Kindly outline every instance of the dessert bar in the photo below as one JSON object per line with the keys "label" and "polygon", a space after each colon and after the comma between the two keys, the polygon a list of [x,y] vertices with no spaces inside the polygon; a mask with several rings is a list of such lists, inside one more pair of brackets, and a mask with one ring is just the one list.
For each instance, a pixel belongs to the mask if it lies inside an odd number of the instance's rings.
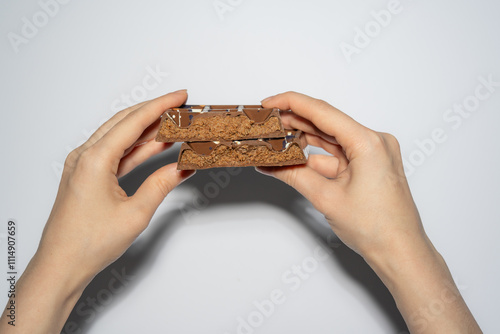
{"label": "dessert bar", "polygon": [[204,169],[218,167],[272,166],[282,166],[302,164],[306,163],[307,157],[304,151],[306,144],[305,139],[301,131],[286,131],[284,137],[280,138],[271,138],[230,141],[212,141],[183,143],[180,150],[178,161],[178,170],[187,170]]}
{"label": "dessert bar", "polygon": [[164,142],[178,142],[231,140],[284,137],[285,133],[281,121],[279,109],[265,108],[259,105],[216,105],[212,106],[204,105],[198,106],[185,106],[178,108],[173,108],[166,111],[161,118],[160,128],[155,141]]}

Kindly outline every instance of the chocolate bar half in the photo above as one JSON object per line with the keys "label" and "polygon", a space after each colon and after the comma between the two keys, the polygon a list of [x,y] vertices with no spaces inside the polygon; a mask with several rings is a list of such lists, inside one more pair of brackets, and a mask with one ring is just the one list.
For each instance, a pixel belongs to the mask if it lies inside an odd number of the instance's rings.
{"label": "chocolate bar half", "polygon": [[284,137],[285,133],[281,121],[279,109],[267,108],[256,105],[239,106],[235,105],[216,105],[212,106],[204,105],[198,106],[186,106],[179,108],[173,108],[166,111],[162,116],[159,130],[155,141],[166,142],[234,140],[262,138],[269,138]]}
{"label": "chocolate bar half", "polygon": [[301,131],[287,131],[284,138],[276,138],[256,139],[236,141],[220,141],[198,142],[183,143],[180,150],[178,161],[178,170],[191,170],[221,167],[271,166],[282,166],[303,164],[307,162],[307,157],[304,149],[307,145],[304,137]]}

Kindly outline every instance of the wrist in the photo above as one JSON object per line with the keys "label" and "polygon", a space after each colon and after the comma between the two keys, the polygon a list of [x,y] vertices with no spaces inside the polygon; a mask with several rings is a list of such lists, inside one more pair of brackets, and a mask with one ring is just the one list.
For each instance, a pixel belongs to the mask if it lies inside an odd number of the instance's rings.
{"label": "wrist", "polygon": [[364,254],[365,260],[377,274],[391,291],[396,288],[399,282],[418,277],[425,273],[428,274],[438,274],[446,265],[442,257],[437,251],[425,234],[418,237],[412,236],[400,236],[391,238],[390,242],[387,242],[385,246]]}
{"label": "wrist", "polygon": [[[86,286],[86,279],[65,268],[55,257],[49,258],[42,256],[37,252],[16,284],[16,291],[15,298],[12,299],[16,306],[16,313],[20,315],[19,320],[16,324],[16,330],[28,333],[51,333],[60,332],[73,308]],[[0,330],[6,330],[6,328],[1,327],[5,321],[0,326]]]}
{"label": "wrist", "polygon": [[53,291],[59,302],[63,302],[74,299],[77,301],[83,291],[95,275],[85,270],[84,266],[67,254],[55,254],[52,252],[47,252],[43,249],[39,249],[30,262],[26,271],[26,275],[30,277],[35,277],[36,281],[47,285]]}
{"label": "wrist", "polygon": [[382,280],[393,296],[397,305],[411,332],[426,333],[446,332],[453,333],[480,333],[479,328],[463,299],[453,280],[452,276],[444,260],[434,247],[426,235],[422,234],[420,238],[400,238],[393,241],[383,251],[372,252],[364,258]]}

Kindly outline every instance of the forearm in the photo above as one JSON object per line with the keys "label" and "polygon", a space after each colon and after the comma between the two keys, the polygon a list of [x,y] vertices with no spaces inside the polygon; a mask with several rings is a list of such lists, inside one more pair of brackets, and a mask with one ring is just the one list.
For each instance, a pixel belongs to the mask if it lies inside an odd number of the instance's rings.
{"label": "forearm", "polygon": [[410,241],[399,240],[393,244],[386,254],[374,254],[366,257],[367,261],[386,285],[393,296],[399,309],[409,328],[411,333],[419,334],[428,333],[481,333],[480,329],[462,297],[443,258],[435,249],[429,240],[425,236],[421,239],[413,237]]}
{"label": "forearm", "polygon": [[7,317],[9,311],[6,309],[1,317],[0,328],[0,333],[60,333],[71,311],[81,295],[86,285],[86,281],[77,277],[81,277],[70,271],[68,267],[64,268],[57,264],[56,262],[40,260],[35,256],[28,266],[16,285],[16,289],[15,298],[10,299],[15,302],[15,326],[8,322],[12,320]]}

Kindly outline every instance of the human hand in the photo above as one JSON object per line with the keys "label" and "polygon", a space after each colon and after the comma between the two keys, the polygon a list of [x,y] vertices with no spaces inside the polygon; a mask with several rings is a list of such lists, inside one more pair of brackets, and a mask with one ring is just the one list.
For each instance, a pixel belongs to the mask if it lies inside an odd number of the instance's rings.
{"label": "human hand", "polygon": [[85,288],[94,276],[124,253],[132,243],[148,225],[157,208],[169,192],[194,172],[177,171],[175,163],[162,167],[149,176],[130,198],[119,185],[118,178],[125,175],[147,159],[167,149],[171,144],[159,143],[154,141],[161,114],[169,108],[181,105],[187,98],[187,91],[178,91],[129,108],[118,113],[96,131],[87,142],[70,153],[67,157],[55,203],[46,225],[37,251],[16,286],[16,310],[23,317],[15,326],[8,325],[9,310],[5,310],[0,322],[0,332],[47,333],[60,332],[71,310]]}
{"label": "human hand", "polygon": [[157,208],[170,191],[194,172],[176,171],[176,163],[162,167],[147,178],[134,195],[129,197],[118,183],[118,178],[125,175],[147,159],[169,148],[173,144],[168,144],[155,142],[154,138],[159,125],[159,117],[166,109],[181,105],[187,98],[187,91],[178,91],[121,111],[104,124],[82,145],[68,155],[54,206],[44,230],[36,258],[47,256],[58,257],[66,263],[76,263],[82,278],[88,280],[124,253],[131,244],[147,226]]}
{"label": "human hand", "polygon": [[[271,97],[262,101],[263,106],[293,111],[282,113],[284,127],[302,130],[309,145],[322,148],[332,155],[311,155],[306,165],[285,167],[257,168],[260,172],[273,176],[289,184],[305,196],[326,218],[336,235],[347,245],[362,256],[386,285],[393,296],[400,311],[412,333],[481,333],[480,329],[460,294],[444,261],[425,233],[405,176],[399,145],[394,136],[370,130],[327,103],[298,93],[289,92]],[[438,316],[429,311],[435,304],[444,305]]]}
{"label": "human hand", "polygon": [[274,168],[259,168],[266,174],[270,174],[292,186],[305,196],[326,218],[333,230],[344,243],[363,256],[383,252],[389,247],[394,247],[394,241],[408,238],[425,240],[420,218],[409,189],[404,172],[398,141],[390,134],[376,132],[361,125],[345,114],[325,102],[297,93],[290,92],[272,97],[263,101],[263,107],[275,107],[285,110],[291,109],[294,113],[282,113],[284,127],[298,129],[304,131],[307,144],[322,148],[332,155],[311,155],[306,165]]}

